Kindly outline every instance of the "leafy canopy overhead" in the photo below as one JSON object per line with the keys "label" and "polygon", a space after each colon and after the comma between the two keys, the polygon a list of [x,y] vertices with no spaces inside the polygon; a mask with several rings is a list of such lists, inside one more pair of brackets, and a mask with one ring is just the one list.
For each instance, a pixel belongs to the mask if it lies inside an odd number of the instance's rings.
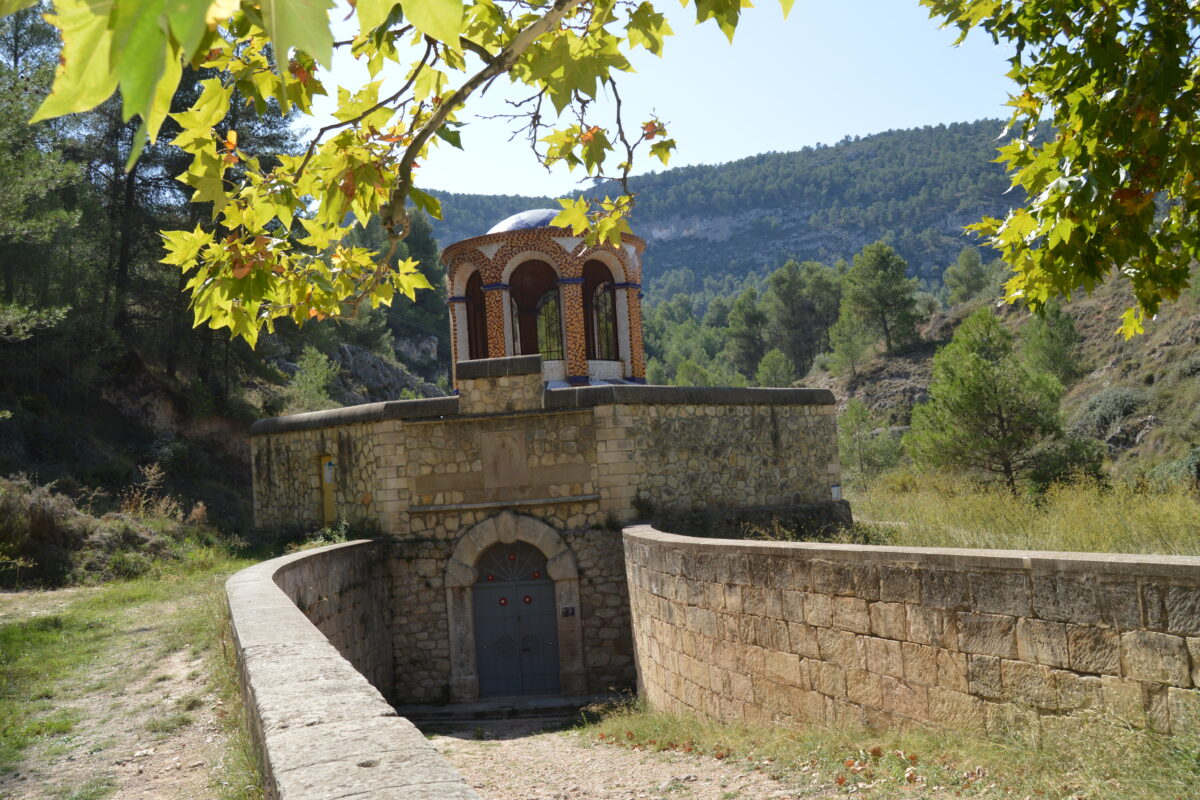
{"label": "leafy canopy overhead", "polygon": [[[394,263],[397,246],[409,230],[408,205],[439,217],[439,202],[414,184],[414,171],[431,146],[462,147],[459,116],[473,96],[504,76],[527,93],[514,107],[513,123],[525,131],[538,159],[603,176],[612,160],[623,191],[617,197],[565,199],[557,223],[597,241],[620,241],[632,203],[625,181],[641,148],[666,162],[675,144],[658,118],[626,126],[616,78],[631,69],[626,55],[637,47],[659,55],[671,28],[649,0],[356,0],[354,36],[335,43],[330,22],[332,0],[56,0],[50,20],[62,31],[63,51],[54,89],[33,118],[44,119],[93,108],[119,90],[125,119],[140,119],[137,152],[162,129],[184,68],[212,70],[193,106],[172,116],[184,131],[173,141],[193,158],[181,180],[193,189],[193,201],[212,204],[213,226],[164,233],[168,262],[186,273],[196,322],[230,330],[251,343],[280,316],[297,321],[338,315],[365,302],[378,307],[428,284],[411,258]],[[1027,207],[977,226],[1016,268],[1007,293],[1038,308],[1055,295],[1091,288],[1117,270],[1132,284],[1139,306],[1126,313],[1125,333],[1140,331],[1142,319],[1186,285],[1189,264],[1200,249],[1200,226],[1194,225],[1200,194],[1192,169],[1200,159],[1192,126],[1200,106],[1195,80],[1195,31],[1200,13],[1185,2],[920,0],[946,23],[1016,43],[1013,140],[1000,155],[1031,200]],[[236,95],[262,114],[271,100],[311,115],[313,97],[334,92],[339,100],[334,122],[316,131],[305,152],[267,164],[239,149],[231,102]],[[345,49],[367,66],[370,78],[363,86],[327,86],[323,79],[335,49]],[[697,21],[713,20],[731,39],[747,0],[695,0]],[[378,214],[390,235],[383,254],[346,244],[346,233]],[[597,123],[594,103],[603,93],[615,101],[615,119]],[[1054,139],[1036,140],[1037,121],[1053,117]],[[0,15],[31,6],[35,0],[0,0]]]}
{"label": "leafy canopy overhead", "polygon": [[[1121,329],[1127,338],[1141,332],[1143,320],[1187,286],[1191,267],[1200,256],[1200,137],[1196,127],[1200,109],[1200,57],[1196,48],[1200,29],[1200,3],[1176,0],[920,0],[935,14],[960,29],[963,37],[974,27],[1017,47],[1009,74],[1019,89],[1012,99],[1011,141],[1000,148],[999,159],[1012,175],[1013,185],[1023,187],[1031,201],[1002,219],[985,219],[973,227],[1002,253],[1015,272],[1007,285],[1007,296],[1039,310],[1056,297],[1092,289],[1115,272],[1131,286],[1138,305],[1125,311]],[[1039,136],[1039,121],[1053,122],[1050,136]]]}

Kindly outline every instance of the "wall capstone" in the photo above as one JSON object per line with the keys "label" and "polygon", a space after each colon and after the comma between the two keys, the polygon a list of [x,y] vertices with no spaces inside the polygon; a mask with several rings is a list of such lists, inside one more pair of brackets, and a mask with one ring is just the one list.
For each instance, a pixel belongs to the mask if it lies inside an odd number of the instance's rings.
{"label": "wall capstone", "polygon": [[[303,552],[263,562],[236,573],[225,583],[248,721],[262,767],[267,797],[273,800],[324,800],[349,796],[369,800],[402,796],[429,800],[480,800],[458,772],[435,751],[413,724],[398,715],[363,673],[391,676],[391,641],[386,618],[376,612],[387,609],[386,548],[382,542],[358,541]],[[296,597],[302,597],[309,615],[296,606]],[[319,592],[305,592],[318,584]]]}

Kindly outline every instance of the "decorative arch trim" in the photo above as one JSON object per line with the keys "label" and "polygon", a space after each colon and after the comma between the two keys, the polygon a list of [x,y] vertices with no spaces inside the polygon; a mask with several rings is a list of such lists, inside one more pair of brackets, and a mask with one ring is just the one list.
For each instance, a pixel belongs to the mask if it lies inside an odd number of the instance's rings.
{"label": "decorative arch trim", "polygon": [[451,700],[468,701],[479,698],[479,685],[474,624],[473,588],[479,578],[476,564],[484,551],[498,543],[510,544],[519,541],[533,545],[547,557],[547,575],[554,582],[556,604],[561,611],[558,617],[559,662],[561,692],[567,696],[584,694],[587,689],[584,667],[578,567],[575,556],[556,529],[536,518],[509,511],[503,511],[475,525],[459,539],[447,564],[445,576],[451,657]]}

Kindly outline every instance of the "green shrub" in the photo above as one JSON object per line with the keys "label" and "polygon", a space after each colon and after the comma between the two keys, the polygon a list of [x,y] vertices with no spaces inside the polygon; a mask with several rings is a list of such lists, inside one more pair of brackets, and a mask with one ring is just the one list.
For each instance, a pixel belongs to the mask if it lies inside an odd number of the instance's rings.
{"label": "green shrub", "polygon": [[1105,388],[1089,398],[1068,424],[1068,433],[1076,439],[1106,439],[1123,420],[1143,407],[1149,402],[1149,396],[1146,391],[1138,388],[1123,386]]}

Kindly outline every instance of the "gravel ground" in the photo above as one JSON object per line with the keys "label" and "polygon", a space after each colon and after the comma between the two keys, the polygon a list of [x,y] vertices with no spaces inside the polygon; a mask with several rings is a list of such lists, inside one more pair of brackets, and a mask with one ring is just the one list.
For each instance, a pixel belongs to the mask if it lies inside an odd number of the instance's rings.
{"label": "gravel ground", "polygon": [[465,726],[433,735],[430,740],[484,798],[491,800],[642,800],[650,798],[669,798],[681,800],[750,800],[804,797],[826,794],[826,787],[788,786],[748,764],[677,752],[654,752],[604,744],[581,732],[544,730],[538,722],[490,723],[480,726]]}

